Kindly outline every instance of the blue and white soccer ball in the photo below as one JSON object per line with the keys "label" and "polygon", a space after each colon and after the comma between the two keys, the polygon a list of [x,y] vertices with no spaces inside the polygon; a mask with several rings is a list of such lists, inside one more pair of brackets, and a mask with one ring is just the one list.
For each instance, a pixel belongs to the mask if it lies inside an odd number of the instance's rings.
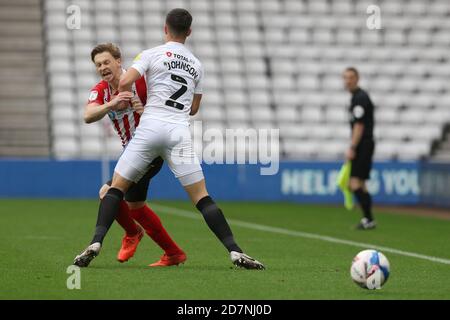
{"label": "blue and white soccer ball", "polygon": [[385,284],[389,277],[390,271],[390,264],[385,255],[378,251],[374,250],[364,250],[357,254],[353,260],[350,271],[353,281],[362,288],[371,289],[380,289]]}

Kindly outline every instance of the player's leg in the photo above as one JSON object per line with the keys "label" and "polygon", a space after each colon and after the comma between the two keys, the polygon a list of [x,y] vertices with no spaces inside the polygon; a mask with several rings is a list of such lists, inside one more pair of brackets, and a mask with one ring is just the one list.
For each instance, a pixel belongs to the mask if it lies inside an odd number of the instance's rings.
{"label": "player's leg", "polygon": [[[125,201],[120,202],[120,208],[116,220],[119,224],[125,231],[127,237],[133,237],[138,234],[140,230],[138,226],[130,215],[129,207]],[[111,186],[112,180],[110,180],[102,186],[99,192],[99,199],[102,200]]]}
{"label": "player's leg", "polygon": [[372,198],[368,190],[365,182],[370,178],[370,174],[372,167],[372,159],[374,151],[374,141],[363,141],[358,148],[356,157],[352,162],[352,169],[350,183],[350,188],[359,202],[361,208],[364,216],[361,221],[357,226],[357,229],[363,230],[374,229],[376,226],[372,211]]}
{"label": "player's leg", "polygon": [[350,189],[354,194],[357,200],[360,205],[363,215],[368,221],[372,221],[373,217],[371,211],[371,197],[367,190],[365,183],[361,178],[355,177],[351,177],[350,180]]}
{"label": "player's leg", "polygon": [[74,259],[74,264],[81,267],[87,267],[92,260],[99,254],[104,238],[113,222],[119,213],[120,203],[123,199],[124,195],[132,185],[140,180],[144,176],[149,165],[154,158],[156,158],[155,154],[147,150],[148,146],[147,142],[145,138],[146,132],[139,133],[138,129],[136,135],[131,141],[120,157],[116,166],[111,186],[100,203],[95,231],[95,233],[90,246]]}
{"label": "player's leg", "polygon": [[183,251],[170,236],[166,230],[157,214],[147,205],[145,201],[147,197],[149,185],[151,180],[160,170],[163,164],[163,159],[158,156],[151,164],[148,171],[144,177],[127,192],[125,198],[130,208],[130,215],[144,228],[146,232],[152,239],[156,243],[164,250],[164,256],[157,262],[149,266],[165,266],[176,265],[182,263],[187,259],[185,254]]}
{"label": "player's leg", "polygon": [[372,198],[366,187],[365,181],[361,180],[362,179],[352,177],[350,181],[350,188],[353,192],[359,203],[363,213],[363,218],[359,224],[357,225],[357,229],[366,230],[375,228],[376,224],[373,217],[372,210]]}
{"label": "player's leg", "polygon": [[230,227],[224,216],[222,211],[209,195],[206,189],[205,180],[201,179],[200,181],[191,183],[186,182],[186,176],[179,179],[184,184],[184,188],[189,196],[192,202],[201,213],[205,221],[210,229],[222,243],[229,252],[235,251],[241,253],[243,252],[236,242]]}
{"label": "player's leg", "polygon": [[[192,202],[201,213],[205,221],[210,229],[222,243],[229,252],[235,251],[241,253],[243,252],[236,242],[230,227],[221,210],[209,195],[206,189],[205,181],[202,177],[202,172],[198,172],[197,176],[200,181],[193,182],[198,179],[192,179],[192,181],[187,181],[186,176],[181,178],[180,179],[184,187]],[[194,174],[189,176],[194,177]]]}
{"label": "player's leg", "polygon": [[136,233],[130,235],[128,232],[122,237],[121,247],[118,252],[117,256],[117,260],[122,263],[127,261],[133,257],[142,238],[143,238],[144,232],[141,227],[136,224],[131,212],[132,208],[130,208],[128,203],[123,200],[120,205],[121,205],[121,209],[117,218],[116,217],[117,222],[122,212],[122,207],[126,207],[126,213],[127,219],[131,220],[135,226],[136,229]]}
{"label": "player's leg", "polygon": [[98,214],[96,228],[94,236],[91,242],[91,244],[99,242],[102,245],[105,236],[113,222],[115,220],[119,213],[123,199],[124,194],[132,184],[132,181],[126,179],[116,172],[115,171],[113,178],[111,188],[109,188],[105,196],[101,201]]}
{"label": "player's leg", "polygon": [[232,261],[236,266],[248,269],[256,269],[258,270],[265,269],[264,265],[260,262],[245,254],[236,242],[230,227],[222,211],[215,202],[209,195],[207,191],[205,181],[203,178],[199,181],[191,183],[190,185],[189,180],[194,181],[204,174],[198,172],[179,178],[190,198],[202,215],[209,228],[216,236],[230,253],[230,257]]}
{"label": "player's leg", "polygon": [[81,267],[87,267],[90,263],[100,252],[103,241],[112,224],[118,215],[120,208],[120,203],[122,202],[124,194],[131,185],[132,181],[125,179],[116,172],[115,172],[113,177],[112,186],[108,190],[100,203],[94,235],[90,245],[79,255],[74,258],[74,265]]}
{"label": "player's leg", "polygon": [[149,265],[152,267],[177,265],[185,262],[187,259],[185,252],[181,249],[171,237],[163,225],[158,215],[144,202],[134,202],[130,204],[132,209],[131,210],[132,217],[142,226],[147,234],[160,248],[164,250],[164,255],[156,262]]}
{"label": "player's leg", "polygon": [[[117,260],[120,262],[124,262],[129,260],[134,254],[137,248],[137,246],[143,235],[143,231],[135,222],[131,216],[129,206],[123,199],[120,203],[120,208],[116,220],[122,227],[125,231],[125,235],[123,236],[122,241],[121,247],[117,255]],[[111,186],[112,180],[104,184],[100,190],[99,194],[100,200],[104,198],[105,195]]]}
{"label": "player's leg", "polygon": [[192,202],[201,213],[208,226],[229,252],[233,263],[238,266],[250,269],[264,269],[263,264],[244,254],[241,248],[237,245],[230,227],[222,211],[210,196],[207,191],[202,169],[193,148],[189,130],[187,127],[177,126],[172,133],[172,144],[166,148],[165,155],[170,168],[182,185],[189,196]]}

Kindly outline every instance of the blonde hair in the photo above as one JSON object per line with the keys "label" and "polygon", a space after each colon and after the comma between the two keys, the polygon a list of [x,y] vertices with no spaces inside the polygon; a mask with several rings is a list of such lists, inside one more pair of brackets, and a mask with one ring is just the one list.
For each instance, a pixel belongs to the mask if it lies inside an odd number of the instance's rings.
{"label": "blonde hair", "polygon": [[116,59],[121,59],[121,53],[120,48],[116,45],[112,43],[102,43],[104,44],[99,44],[92,49],[91,54],[91,58],[92,62],[95,62],[94,59],[96,55],[104,52],[108,52]]}

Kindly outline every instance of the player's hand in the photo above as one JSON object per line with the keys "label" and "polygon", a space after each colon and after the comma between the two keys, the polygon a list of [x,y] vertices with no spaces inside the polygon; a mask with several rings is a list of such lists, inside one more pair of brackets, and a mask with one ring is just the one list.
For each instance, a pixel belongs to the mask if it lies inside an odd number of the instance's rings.
{"label": "player's hand", "polygon": [[354,149],[353,148],[349,148],[346,153],[346,159],[347,161],[351,161],[355,158],[356,154]]}
{"label": "player's hand", "polygon": [[144,107],[139,98],[135,96],[131,99],[131,103],[134,110],[141,116],[144,111]]}
{"label": "player's hand", "polygon": [[129,107],[129,103],[130,101],[133,97],[133,93],[124,91],[125,92],[120,92],[119,94],[112,97],[113,98],[110,103],[111,109],[111,110],[118,111],[126,109]]}

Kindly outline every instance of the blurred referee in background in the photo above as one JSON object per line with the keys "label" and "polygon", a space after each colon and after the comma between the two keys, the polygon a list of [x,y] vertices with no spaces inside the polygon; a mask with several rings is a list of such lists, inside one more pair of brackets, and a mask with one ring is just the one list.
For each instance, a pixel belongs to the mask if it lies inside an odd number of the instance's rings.
{"label": "blurred referee in background", "polygon": [[352,163],[350,182],[350,189],[354,194],[360,205],[364,216],[356,228],[360,230],[368,230],[376,227],[372,212],[372,199],[366,187],[366,180],[369,180],[375,144],[373,135],[374,123],[374,107],[368,94],[358,86],[359,76],[359,72],[354,67],[348,67],[343,74],[343,78],[345,87],[351,94],[351,103],[349,109],[349,117],[351,129],[351,141],[350,146],[346,153],[346,159]]}

